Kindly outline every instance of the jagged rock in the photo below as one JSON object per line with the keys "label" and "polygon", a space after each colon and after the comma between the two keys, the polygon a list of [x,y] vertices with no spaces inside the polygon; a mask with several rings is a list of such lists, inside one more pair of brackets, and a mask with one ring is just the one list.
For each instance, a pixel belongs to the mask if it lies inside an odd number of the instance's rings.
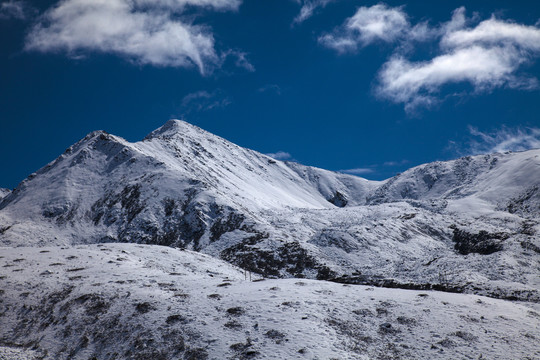
{"label": "jagged rock", "polygon": [[456,243],[454,247],[460,254],[465,255],[472,253],[487,255],[503,250],[503,246],[502,241],[507,239],[509,235],[505,233],[488,233],[487,231],[483,230],[476,234],[470,233],[454,227],[453,241]]}

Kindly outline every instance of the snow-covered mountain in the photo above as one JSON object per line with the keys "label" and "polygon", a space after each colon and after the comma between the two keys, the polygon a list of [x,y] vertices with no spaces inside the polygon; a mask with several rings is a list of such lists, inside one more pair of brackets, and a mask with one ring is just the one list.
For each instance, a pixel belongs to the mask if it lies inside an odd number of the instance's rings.
{"label": "snow-covered mountain", "polygon": [[183,121],[171,120],[139,142],[133,143],[101,131],[91,133],[55,160],[25,180],[0,202],[0,242],[6,246],[61,245],[108,242],[130,242],[181,247],[203,252],[269,277],[304,277],[405,288],[436,288],[449,291],[485,294],[496,297],[539,300],[540,273],[536,263],[540,251],[539,222],[540,150],[470,157],[418,166],[383,182],[369,181],[361,178],[278,160],[238,146]]}
{"label": "snow-covered mountain", "polygon": [[[337,205],[364,203],[367,193],[379,184],[356,177],[274,160],[257,152],[242,148],[183,121],[173,120],[150,134],[142,142],[132,143],[100,131],[91,133],[55,160],[24,181],[0,203],[1,214],[13,220],[12,227],[4,238],[26,244],[31,241],[41,244],[62,242],[71,243],[106,241],[127,241],[157,243],[200,249],[226,232],[254,222],[265,222],[257,215],[264,209],[303,208],[333,208]],[[26,235],[33,227],[35,233],[30,241]]]}
{"label": "snow-covered mountain", "polygon": [[411,169],[390,179],[372,193],[367,200],[369,204],[408,200],[450,200],[454,210],[461,211],[459,204],[467,207],[464,211],[486,211],[501,210],[537,218],[540,212],[540,193],[538,189],[540,184],[540,150],[534,150],[516,153],[496,154],[464,157],[453,161],[428,163]]}
{"label": "snow-covered mountain", "polygon": [[378,358],[443,359],[470,358],[538,358],[540,283],[540,150],[476,156],[418,166],[381,183],[273,158],[238,146],[183,121],[171,120],[136,144],[102,131],[93,132],[66,150],[64,154],[29,177],[13,190],[0,192],[0,359],[208,359],[307,358],[374,359]]}

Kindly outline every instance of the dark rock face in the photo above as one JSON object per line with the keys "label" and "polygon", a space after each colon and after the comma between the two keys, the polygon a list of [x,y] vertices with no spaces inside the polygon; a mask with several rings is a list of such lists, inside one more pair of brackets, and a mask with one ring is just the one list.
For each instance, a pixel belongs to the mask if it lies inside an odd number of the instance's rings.
{"label": "dark rock face", "polygon": [[336,191],[332,197],[326,200],[338,207],[344,207],[348,204],[348,200],[346,198],[341,192],[337,191]]}
{"label": "dark rock face", "polygon": [[[108,193],[92,205],[91,212],[91,219],[96,226],[101,221],[108,226],[123,218],[129,223],[144,209],[144,204],[141,203],[140,198],[140,184],[139,184],[125,186],[120,193],[116,194],[112,193]],[[117,204],[121,204],[121,209],[120,214],[115,208]]]}
{"label": "dark rock face", "polygon": [[247,270],[259,273],[266,277],[282,277],[281,271],[283,270],[291,276],[301,278],[306,277],[306,271],[317,271],[317,279],[326,280],[337,276],[326,266],[321,264],[311,255],[298,242],[287,242],[272,251],[260,249],[257,245],[267,239],[270,235],[257,233],[238,244],[229,248],[221,252],[220,257],[225,260]]}
{"label": "dark rock face", "polygon": [[521,216],[527,217],[540,213],[540,192],[538,186],[533,186],[522,193],[518,196],[510,200],[507,205],[505,210],[513,214],[517,214]]}
{"label": "dark rock face", "polygon": [[221,237],[224,234],[241,228],[241,226],[245,219],[245,216],[239,213],[230,212],[227,216],[217,219],[213,224],[210,229],[210,240],[215,241]]}
{"label": "dark rock face", "polygon": [[477,234],[469,233],[456,227],[455,226],[452,240],[455,242],[454,249],[457,250],[459,254],[466,255],[472,253],[487,255],[503,250],[503,246],[502,242],[510,236],[504,233],[489,233],[486,231],[482,230]]}
{"label": "dark rock face", "polygon": [[[149,209],[148,204],[149,200],[148,195],[143,195],[142,185],[138,183],[133,185],[128,185],[118,191],[109,191],[101,198],[94,203],[86,216],[93,224],[116,228],[118,237],[103,239],[103,241],[135,242],[146,244],[155,244],[174,247],[189,248],[198,251],[202,249],[201,238],[207,234],[211,242],[218,240],[223,234],[243,227],[246,216],[232,208],[214,203],[202,203],[198,197],[201,190],[195,187],[190,187],[174,198],[166,197],[161,200],[157,218],[153,209]],[[58,219],[64,219],[69,212],[61,208],[59,214],[53,214]],[[189,185],[201,185],[197,183]]]}
{"label": "dark rock face", "polygon": [[54,219],[58,225],[62,225],[67,223],[73,220],[77,213],[78,208],[78,204],[69,203],[65,203],[65,204],[53,206],[44,206],[43,209],[42,214],[45,218]]}

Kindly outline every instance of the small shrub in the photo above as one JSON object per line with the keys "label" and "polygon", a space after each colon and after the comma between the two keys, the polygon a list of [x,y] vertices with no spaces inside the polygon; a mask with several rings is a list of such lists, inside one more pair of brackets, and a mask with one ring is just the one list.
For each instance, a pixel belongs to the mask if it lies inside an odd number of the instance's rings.
{"label": "small shrub", "polygon": [[137,312],[143,314],[147,313],[152,310],[156,310],[155,309],[151,304],[147,302],[142,302],[144,303],[137,303],[135,306]]}
{"label": "small shrub", "polygon": [[272,329],[268,331],[263,335],[275,341],[277,343],[275,344],[279,344],[285,339],[286,335],[283,333],[277,330]]}
{"label": "small shrub", "polygon": [[208,353],[206,349],[202,348],[195,348],[193,349],[188,349],[184,354],[183,360],[204,360],[208,359]]}
{"label": "small shrub", "polygon": [[400,316],[397,318],[397,322],[402,325],[408,325],[412,326],[417,324],[417,323],[416,319],[412,318],[409,318],[404,316]]}
{"label": "small shrub", "polygon": [[454,341],[448,338],[446,338],[436,343],[446,348],[454,347],[457,344]]}
{"label": "small shrub", "polygon": [[171,315],[167,317],[166,322],[168,324],[172,324],[180,322],[185,323],[189,320],[185,317],[181,315],[177,314],[174,315]]}
{"label": "small shrub", "polygon": [[379,329],[379,333],[384,334],[391,334],[399,332],[399,329],[394,328],[390,323],[387,322],[385,323],[380,324]]}
{"label": "small shrub", "polygon": [[245,313],[245,310],[241,307],[234,307],[226,310],[227,314],[235,316],[239,316]]}
{"label": "small shrub", "polygon": [[372,316],[374,315],[372,311],[368,309],[357,309],[352,311],[354,314],[359,315],[364,317],[368,316]]}
{"label": "small shrub", "polygon": [[477,336],[474,335],[470,333],[463,331],[457,331],[451,334],[452,335],[458,337],[466,341],[473,341],[477,340]]}
{"label": "small shrub", "polygon": [[225,327],[230,329],[237,330],[241,329],[242,327],[242,325],[238,322],[235,319],[224,324]]}
{"label": "small shrub", "polygon": [[388,311],[387,309],[378,307],[377,309],[376,307],[377,316],[381,316],[385,315],[384,316],[388,315]]}

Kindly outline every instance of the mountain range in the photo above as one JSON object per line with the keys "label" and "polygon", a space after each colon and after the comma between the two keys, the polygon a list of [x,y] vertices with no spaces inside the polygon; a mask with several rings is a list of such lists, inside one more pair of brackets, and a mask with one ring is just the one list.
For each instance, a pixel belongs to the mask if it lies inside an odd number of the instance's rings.
{"label": "mountain range", "polygon": [[[142,246],[150,250],[152,260],[144,260],[144,253],[137,255],[139,260],[159,264],[159,244],[168,254],[181,250],[184,257],[208,256],[210,262],[238,280],[247,279],[247,271],[259,279],[273,279],[296,292],[293,278],[300,279],[322,291],[344,295],[338,286],[376,287],[378,296],[385,286],[403,296],[405,289],[420,291],[436,290],[460,296],[484,296],[535,307],[540,301],[540,150],[471,156],[417,166],[384,181],[372,181],[354,176],[275,159],[255,151],[243,148],[183,121],[171,120],[140,141],[132,143],[103,131],[92,132],[68,149],[56,159],[28,177],[13,190],[0,189],[0,244],[14,262],[20,249],[21,259],[31,258],[37,277],[41,276],[39,249],[55,255],[49,262],[62,264],[66,261],[58,258],[61,249],[69,249],[79,260],[100,253],[99,247],[113,247],[120,258]],[[19,329],[27,317],[13,314],[4,306],[3,315],[21,331],[0,334],[0,344],[19,344],[30,334]],[[79,304],[91,304],[91,299],[77,302],[73,288],[51,307],[67,306],[69,301]],[[253,343],[247,340],[231,353],[232,358],[247,358]],[[364,347],[368,358],[374,358],[386,352],[378,345]],[[433,355],[417,350],[399,353],[406,358],[429,358]],[[108,266],[98,258],[80,266],[81,270]],[[340,347],[338,358],[363,358],[355,352]],[[339,325],[329,325],[326,318],[325,324],[351,341],[354,337]],[[530,325],[538,326],[539,319],[520,308]],[[35,314],[38,300],[28,314],[38,318],[46,316],[46,308]],[[197,276],[219,270],[197,265]],[[48,348],[56,357],[67,352],[57,345]],[[36,339],[24,343],[26,350],[31,343],[43,350],[46,345]],[[99,358],[116,358],[93,346]],[[92,358],[82,347],[78,356],[82,359]],[[14,295],[3,303],[17,308]],[[191,350],[188,346],[177,352],[186,358]],[[321,349],[310,358],[328,358]],[[373,325],[377,334],[385,333],[385,329]],[[95,268],[92,276],[107,276]],[[22,286],[26,278],[19,276],[16,283]],[[67,330],[53,323],[56,332]],[[42,275],[54,278],[56,273]]]}

